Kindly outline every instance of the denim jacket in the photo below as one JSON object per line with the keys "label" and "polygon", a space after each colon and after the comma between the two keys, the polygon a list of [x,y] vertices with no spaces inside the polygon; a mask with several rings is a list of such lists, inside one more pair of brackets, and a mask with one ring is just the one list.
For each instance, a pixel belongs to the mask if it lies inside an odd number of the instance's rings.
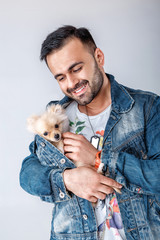
{"label": "denim jacket", "polygon": [[[123,185],[122,194],[117,194],[117,197],[127,240],[147,240],[160,239],[160,98],[156,94],[128,88],[117,83],[112,75],[108,75],[111,85],[112,110],[107,124],[105,129],[101,160],[105,165],[105,170],[109,169],[110,177]],[[51,228],[51,240],[97,240],[97,226],[93,208],[90,202],[84,199],[78,197],[66,190],[63,180],[63,173],[65,169],[71,168],[75,168],[74,164],[56,148],[40,136],[36,135],[35,141],[31,143],[30,148],[31,154],[23,160],[20,176],[20,183],[22,188],[29,193],[38,196],[43,200],[53,204],[53,214]],[[58,102],[65,107],[71,100],[66,97]]]}

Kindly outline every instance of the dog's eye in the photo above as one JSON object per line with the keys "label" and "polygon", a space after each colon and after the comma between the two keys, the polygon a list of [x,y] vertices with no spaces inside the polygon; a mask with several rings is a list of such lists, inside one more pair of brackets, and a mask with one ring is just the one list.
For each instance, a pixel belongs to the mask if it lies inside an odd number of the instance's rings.
{"label": "dog's eye", "polygon": [[55,128],[59,128],[59,125],[57,124],[55,124]]}
{"label": "dog's eye", "polygon": [[43,135],[46,136],[48,135],[48,132],[44,132]]}

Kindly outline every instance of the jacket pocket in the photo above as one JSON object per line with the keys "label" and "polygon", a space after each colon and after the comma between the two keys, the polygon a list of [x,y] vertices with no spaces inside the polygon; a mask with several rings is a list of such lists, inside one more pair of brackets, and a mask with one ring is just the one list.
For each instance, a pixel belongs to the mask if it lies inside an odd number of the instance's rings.
{"label": "jacket pocket", "polygon": [[135,135],[131,137],[127,140],[120,146],[115,150],[117,150],[121,152],[125,152],[129,154],[133,155],[137,158],[144,160],[146,160],[148,158],[147,155],[147,151],[145,145],[143,132],[140,132]]}

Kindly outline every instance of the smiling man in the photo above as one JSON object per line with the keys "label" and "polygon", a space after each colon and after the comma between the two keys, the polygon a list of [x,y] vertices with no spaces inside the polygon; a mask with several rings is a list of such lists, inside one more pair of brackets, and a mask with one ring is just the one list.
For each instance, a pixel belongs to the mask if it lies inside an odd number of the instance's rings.
{"label": "smiling man", "polygon": [[[64,155],[43,138],[37,135],[34,141],[30,146],[31,155],[23,161],[20,177],[20,185],[31,194],[40,196],[42,200],[53,203],[53,214],[51,240],[73,239],[90,240],[105,239],[109,240],[136,239],[158,239],[160,219],[159,213],[160,179],[159,171],[160,165],[160,136],[159,132],[160,126],[160,98],[155,94],[129,88],[117,83],[113,76],[104,72],[104,54],[96,45],[89,31],[84,28],[76,28],[72,26],[64,26],[51,33],[42,44],[41,55],[41,60],[44,60],[54,77],[58,82],[61,89],[66,96],[60,101],[53,101],[48,104],[59,103],[64,107],[70,122],[70,132],[64,133]],[[97,169],[100,163],[104,163],[103,174],[98,174]],[[83,166],[76,168],[71,160],[81,162]],[[91,202],[95,202],[96,208],[92,206]],[[118,189],[117,193],[113,189]]]}
{"label": "smiling man", "polygon": [[[49,67],[51,71],[57,80],[64,94],[77,101],[80,106],[88,104],[98,95],[100,96],[100,92],[102,91],[102,85],[104,84],[104,77],[106,80],[106,76],[99,68],[101,65],[101,70],[104,63],[104,59],[103,54],[100,49],[96,49],[94,54],[91,54],[87,46],[83,45],[81,41],[76,38],[72,38],[67,44],[64,48],[58,51],[50,53],[46,58]],[[96,59],[99,61],[99,67],[96,60]]]}

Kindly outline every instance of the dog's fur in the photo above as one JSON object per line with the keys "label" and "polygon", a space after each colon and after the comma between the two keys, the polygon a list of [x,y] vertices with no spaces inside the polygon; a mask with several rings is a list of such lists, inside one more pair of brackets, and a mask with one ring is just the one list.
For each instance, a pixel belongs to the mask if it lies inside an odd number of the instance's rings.
{"label": "dog's fur", "polygon": [[65,113],[65,111],[62,107],[61,105],[57,104],[58,105],[53,104],[49,106],[48,107],[45,112],[41,115],[34,115],[28,118],[27,120],[27,124],[28,130],[32,132],[41,136],[47,140],[57,148],[63,153],[64,153],[63,146],[62,133],[67,131],[69,130],[69,126],[68,119]]}

